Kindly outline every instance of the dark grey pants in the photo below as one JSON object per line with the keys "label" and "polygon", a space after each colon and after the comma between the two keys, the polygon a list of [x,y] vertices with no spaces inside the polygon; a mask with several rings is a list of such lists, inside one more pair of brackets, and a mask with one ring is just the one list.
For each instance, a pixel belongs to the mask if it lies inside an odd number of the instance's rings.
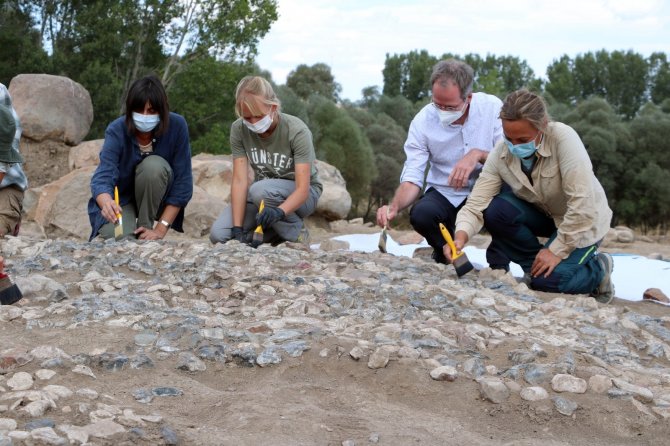
{"label": "dark grey pants", "polygon": [[[295,189],[295,182],[291,180],[277,179],[268,179],[255,182],[249,188],[243,224],[244,233],[253,231],[257,225],[255,219],[262,199],[266,206],[278,207]],[[310,187],[308,198],[304,204],[294,212],[287,215],[281,220],[277,222],[268,230],[264,231],[264,242],[274,241],[277,236],[286,241],[296,241],[303,226],[303,219],[314,212],[320,195],[314,188]],[[233,226],[232,208],[229,204],[222,212],[213,225],[210,232],[210,239],[212,243],[223,243],[231,239],[231,230]]]}
{"label": "dark grey pants", "polygon": [[[166,194],[172,180],[173,172],[168,162],[160,156],[150,155],[137,165],[135,177],[135,203],[129,203],[123,206],[122,220],[124,236],[132,234],[139,227],[152,229],[162,207],[162,201]],[[99,230],[99,236],[105,239],[114,238],[114,224],[107,223]]]}

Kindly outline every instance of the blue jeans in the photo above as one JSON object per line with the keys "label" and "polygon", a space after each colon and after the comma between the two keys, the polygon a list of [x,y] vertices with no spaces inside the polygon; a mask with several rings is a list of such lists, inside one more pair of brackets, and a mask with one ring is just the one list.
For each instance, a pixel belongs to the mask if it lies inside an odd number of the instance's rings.
{"label": "blue jeans", "polygon": [[[262,199],[267,206],[279,206],[296,189],[294,180],[278,179],[265,179],[253,183],[249,188],[243,223],[243,232],[248,233],[253,232],[257,225],[255,219]],[[315,188],[310,187],[308,198],[296,211],[287,215],[281,220],[273,224],[271,228],[264,231],[264,243],[270,243],[276,241],[296,241],[304,224],[303,219],[315,212],[320,195]],[[231,231],[233,225],[232,208],[229,204],[222,212],[212,226],[210,233],[210,240],[213,244],[226,242],[232,238]]]}
{"label": "blue jeans", "polygon": [[[552,219],[530,203],[523,201],[510,192],[503,192],[495,197],[484,212],[484,226],[493,238],[486,252],[487,260],[492,269],[509,269],[510,261],[520,264],[524,272],[529,273],[536,256],[541,249],[548,247],[557,235],[557,229]],[[542,276],[531,278],[531,288],[541,291],[575,294],[586,294],[594,292],[599,285],[605,273],[596,258],[598,243],[581,248],[577,248],[566,258],[562,260],[548,277]],[[542,246],[537,237],[549,237],[548,241]]]}

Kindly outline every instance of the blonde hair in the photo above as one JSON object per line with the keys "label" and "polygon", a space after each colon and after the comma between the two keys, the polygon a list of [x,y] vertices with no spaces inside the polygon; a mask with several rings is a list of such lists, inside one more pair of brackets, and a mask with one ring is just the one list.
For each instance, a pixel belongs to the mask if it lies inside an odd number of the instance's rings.
{"label": "blonde hair", "polygon": [[550,118],[548,114],[546,105],[542,97],[526,89],[521,89],[511,93],[505,98],[500,113],[500,118],[504,120],[526,120],[538,130],[545,130]]}
{"label": "blonde hair", "polygon": [[258,116],[266,114],[266,110],[260,110],[257,104],[262,103],[269,106],[275,105],[279,111],[281,104],[270,83],[265,78],[258,76],[245,76],[237,85],[235,94],[236,98],[235,110],[237,117],[242,117],[242,106],[245,105],[253,115]]}

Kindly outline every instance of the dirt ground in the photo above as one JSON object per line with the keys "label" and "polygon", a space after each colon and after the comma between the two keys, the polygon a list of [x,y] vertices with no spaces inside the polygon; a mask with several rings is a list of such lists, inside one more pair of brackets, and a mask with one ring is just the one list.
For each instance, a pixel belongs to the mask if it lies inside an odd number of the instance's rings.
{"label": "dirt ground", "polygon": [[[569,395],[580,407],[573,417],[558,415],[550,399],[531,403],[520,399],[518,393],[501,405],[481,400],[476,382],[462,377],[452,383],[431,380],[428,369],[419,368],[416,362],[393,361],[385,368],[374,370],[368,369],[366,358],[356,362],[347,354],[355,344],[340,344],[327,338],[313,344],[300,358],[287,358],[279,364],[264,368],[244,366],[234,363],[208,365],[207,371],[192,374],[175,369],[172,361],[157,361],[153,369],[129,369],[116,373],[105,373],[89,385],[104,395],[101,401],[126,407],[133,404],[136,413],[160,413],[185,445],[366,445],[539,445],[666,445],[670,434],[670,421],[660,419],[653,422],[629,402],[590,393]],[[69,336],[65,329],[25,330],[22,340],[10,337],[16,328],[4,322],[0,327],[0,344],[14,346],[57,345],[67,352],[91,352],[100,346],[99,339],[106,339],[108,351],[133,351],[133,331],[96,324],[95,329],[77,328],[77,336]],[[171,386],[183,390],[184,396],[156,398],[149,404],[136,403],[128,388]],[[643,241],[631,246],[608,246],[609,251],[670,256],[670,244]],[[657,317],[670,317],[670,308],[650,303],[615,300],[614,305]],[[84,387],[90,378],[64,373],[52,378],[51,383],[74,388]],[[347,233],[379,232],[379,228],[350,224]],[[336,235],[315,227],[312,231],[313,243]],[[135,444],[164,444],[162,438],[155,433]],[[406,231],[393,231],[394,239],[413,237]],[[472,243],[486,247],[487,238],[479,235]],[[34,374],[39,364],[29,364],[21,369]],[[540,299],[549,301],[557,295],[538,293]],[[499,354],[494,348],[489,355],[504,354],[510,349],[501,349]],[[58,423],[58,410],[48,415]]]}

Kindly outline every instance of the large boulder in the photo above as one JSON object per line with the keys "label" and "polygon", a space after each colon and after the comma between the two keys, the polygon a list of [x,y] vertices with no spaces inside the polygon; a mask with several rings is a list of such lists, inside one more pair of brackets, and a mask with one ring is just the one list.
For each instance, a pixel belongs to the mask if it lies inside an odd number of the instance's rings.
{"label": "large boulder", "polygon": [[58,179],[70,172],[71,170],[68,166],[68,158],[70,155],[71,147],[60,141],[47,140],[38,142],[25,138],[21,138],[20,149],[25,161],[23,167],[28,179],[29,187],[37,187],[49,183]]}
{"label": "large boulder", "polygon": [[212,196],[226,203],[230,202],[230,196],[232,180],[232,157],[229,155],[222,155],[218,156],[207,154],[198,154],[192,158],[192,167],[194,184],[198,186]]}
{"label": "large boulder", "polygon": [[317,161],[317,167],[320,179],[323,185],[323,191],[318,203],[315,214],[323,216],[328,220],[334,220],[345,219],[349,213],[352,202],[351,197],[346,188],[346,183],[339,170],[333,166],[321,161]]}
{"label": "large boulder", "polygon": [[187,236],[195,238],[203,237],[209,233],[214,222],[226,205],[221,199],[210,194],[200,187],[194,184],[193,195],[185,210],[184,232]]}
{"label": "large boulder", "polygon": [[[232,155],[220,155],[200,154],[192,158],[194,184],[202,188],[209,194],[226,203],[230,203],[230,189],[232,181]],[[322,161],[317,161],[317,168],[319,172],[319,176],[323,184],[323,192],[317,205],[315,216],[320,216],[328,220],[344,219],[348,215],[351,205],[351,198],[346,188],[346,184],[338,169]],[[253,172],[249,169],[250,182],[253,178]]]}
{"label": "large boulder", "polygon": [[68,166],[71,171],[82,167],[91,166],[97,166],[99,163],[99,154],[104,141],[103,139],[86,141],[71,148],[69,152],[68,161]]}
{"label": "large boulder", "polygon": [[64,142],[69,145],[76,145],[80,143],[89,131],[93,118],[93,107],[89,93],[83,86],[66,77],[43,74],[20,74],[12,79],[9,86],[9,91],[12,97],[14,106],[21,120],[23,131],[23,136],[35,141],[51,140]]}
{"label": "large boulder", "polygon": [[96,167],[90,166],[72,172],[53,182],[42,186],[37,203],[34,209],[34,219],[42,228],[46,236],[50,238],[63,237],[71,237],[87,239],[90,233],[90,225],[87,210],[87,204],[90,197],[90,179]]}

